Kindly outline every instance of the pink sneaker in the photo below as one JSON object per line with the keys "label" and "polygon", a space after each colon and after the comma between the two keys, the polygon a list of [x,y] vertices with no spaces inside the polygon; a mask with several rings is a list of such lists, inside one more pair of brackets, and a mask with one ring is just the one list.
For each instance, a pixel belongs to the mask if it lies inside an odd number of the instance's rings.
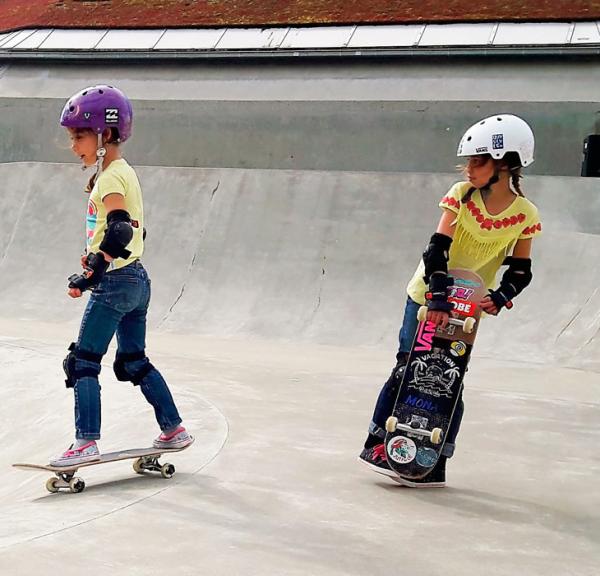
{"label": "pink sneaker", "polygon": [[96,442],[92,440],[78,448],[73,448],[73,445],[61,455],[50,460],[49,464],[52,466],[63,467],[61,466],[67,467],[93,461],[100,460],[100,454]]}
{"label": "pink sneaker", "polygon": [[155,448],[176,449],[180,449],[186,447],[194,441],[193,437],[189,435],[185,428],[180,425],[177,429],[167,434],[163,433],[153,441],[153,445]]}

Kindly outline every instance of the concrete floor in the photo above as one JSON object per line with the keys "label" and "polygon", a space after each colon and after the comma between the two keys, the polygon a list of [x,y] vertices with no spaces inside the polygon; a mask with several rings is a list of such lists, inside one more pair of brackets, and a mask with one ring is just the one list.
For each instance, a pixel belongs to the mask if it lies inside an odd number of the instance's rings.
{"label": "concrete floor", "polygon": [[[0,165],[5,188],[0,217],[0,367],[3,384],[0,388],[0,466],[5,475],[0,488],[0,574],[164,574],[332,576],[393,573],[423,575],[597,575],[600,564],[599,415],[598,292],[598,233],[592,200],[559,210],[552,202],[558,190],[547,178],[531,182],[549,229],[541,241],[535,283],[510,314],[482,326],[465,389],[466,412],[456,454],[448,467],[448,488],[428,491],[407,489],[373,473],[356,461],[376,396],[391,367],[406,275],[411,272],[440,194],[452,176],[412,175],[428,184],[423,200],[434,206],[420,211],[406,191],[397,205],[390,190],[403,176],[254,173],[144,169],[150,222],[148,261],[156,293],[147,353],[169,382],[186,424],[198,440],[190,450],[170,457],[178,471],[172,480],[134,474],[128,461],[80,470],[88,485],[83,494],[48,494],[43,485],[50,474],[15,470],[9,465],[18,461],[44,461],[72,440],[72,395],[64,388],[61,361],[77,329],[81,305],[64,297],[64,280],[77,260],[81,205],[82,200],[61,175],[72,166]],[[148,444],[157,432],[152,413],[137,389],[114,380],[110,351],[103,368],[103,451]],[[185,188],[198,196],[183,215],[168,206],[180,206]],[[573,178],[581,198],[594,198],[595,190]],[[171,180],[173,197],[162,205],[161,182]],[[50,229],[45,242],[26,240],[43,225]],[[168,223],[183,217],[194,220],[193,232]],[[560,227],[570,246],[554,243]],[[211,195],[213,176],[220,182],[219,193]],[[59,215],[45,220],[52,205]]]}

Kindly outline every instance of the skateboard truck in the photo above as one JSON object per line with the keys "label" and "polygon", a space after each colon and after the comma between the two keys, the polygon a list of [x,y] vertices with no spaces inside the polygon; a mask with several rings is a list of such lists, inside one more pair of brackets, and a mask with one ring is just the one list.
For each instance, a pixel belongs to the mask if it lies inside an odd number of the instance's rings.
{"label": "skateboard truck", "polygon": [[414,421],[409,424],[398,423],[398,418],[394,416],[390,416],[386,421],[385,427],[387,432],[392,433],[398,430],[404,431],[419,436],[429,438],[432,444],[441,444],[443,437],[443,430],[440,428],[433,428],[431,431],[420,428],[420,422]]}
{"label": "skateboard truck", "polygon": [[[448,324],[457,326],[461,327],[463,331],[467,334],[469,334],[473,332],[476,322],[476,318],[468,317],[463,320],[457,318],[449,317]],[[420,323],[426,321],[427,314],[428,310],[427,306],[421,306],[418,311],[417,315],[417,319]]]}
{"label": "skateboard truck", "polygon": [[85,488],[85,483],[82,478],[74,476],[75,472],[56,472],[54,477],[49,478],[46,483],[46,488],[49,492],[54,493],[59,492],[60,489],[68,489],[73,493],[81,493]]}
{"label": "skateboard truck", "polygon": [[139,458],[134,461],[133,466],[134,471],[139,474],[142,474],[146,471],[153,471],[160,472],[164,478],[171,478],[175,472],[175,466],[169,463],[161,464],[158,459],[158,457],[152,456],[145,456]]}

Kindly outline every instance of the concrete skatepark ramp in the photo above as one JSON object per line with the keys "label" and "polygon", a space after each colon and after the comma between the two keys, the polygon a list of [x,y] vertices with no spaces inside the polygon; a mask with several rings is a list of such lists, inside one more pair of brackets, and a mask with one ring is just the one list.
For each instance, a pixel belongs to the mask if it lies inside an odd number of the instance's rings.
{"label": "concrete skatepark ramp", "polygon": [[[564,177],[525,177],[524,189],[540,208],[545,232],[535,245],[533,286],[518,299],[512,312],[484,321],[465,389],[466,414],[457,452],[449,466],[447,490],[410,491],[367,472],[356,461],[377,392],[392,363],[408,280],[438,216],[437,202],[458,175],[441,174],[139,167],[145,195],[148,235],[145,263],[154,282],[148,353],[169,380],[197,444],[173,460],[179,471],[172,480],[134,476],[127,464],[95,467],[83,495],[45,493],[45,476],[9,469],[11,462],[45,459],[72,439],[72,396],[64,389],[61,362],[76,331],[84,302],[66,298],[66,277],[76,269],[83,242],[84,176],[75,165],[40,163],[1,163],[2,205],[0,216],[0,362],[3,374],[0,403],[3,481],[0,491],[0,569],[3,574],[32,574],[49,570],[75,575],[91,565],[110,574],[163,573],[166,568],[185,574],[376,575],[388,570],[435,575],[510,574],[595,575],[600,557],[600,493],[595,486],[600,464],[597,456],[600,331],[600,202],[594,181]],[[136,389],[113,379],[111,350],[103,362],[103,450],[148,443],[155,433],[152,415]]]}

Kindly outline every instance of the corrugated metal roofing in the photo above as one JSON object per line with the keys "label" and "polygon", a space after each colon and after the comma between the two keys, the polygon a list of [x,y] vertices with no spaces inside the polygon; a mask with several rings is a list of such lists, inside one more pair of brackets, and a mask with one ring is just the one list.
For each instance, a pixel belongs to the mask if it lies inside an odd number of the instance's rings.
{"label": "corrugated metal roofing", "polygon": [[46,28],[180,28],[211,27],[215,28],[323,25],[441,23],[509,21],[516,22],[585,21],[600,20],[600,0],[488,0],[481,2],[456,0],[354,0],[209,0],[0,0],[0,32],[29,28],[41,29]]}
{"label": "corrugated metal roofing", "polygon": [[74,54],[83,52],[108,54],[112,52],[158,54],[168,52],[202,52],[225,53],[235,51],[280,53],[313,50],[357,51],[380,48],[403,49],[407,48],[424,49],[439,47],[454,49],[461,47],[481,47],[492,50],[508,46],[516,47],[555,46],[561,49],[585,45],[599,46],[600,42],[600,22],[508,23],[495,23],[415,24],[379,26],[336,26],[269,28],[124,29],[29,29],[0,34],[0,54],[50,54],[57,51]]}

